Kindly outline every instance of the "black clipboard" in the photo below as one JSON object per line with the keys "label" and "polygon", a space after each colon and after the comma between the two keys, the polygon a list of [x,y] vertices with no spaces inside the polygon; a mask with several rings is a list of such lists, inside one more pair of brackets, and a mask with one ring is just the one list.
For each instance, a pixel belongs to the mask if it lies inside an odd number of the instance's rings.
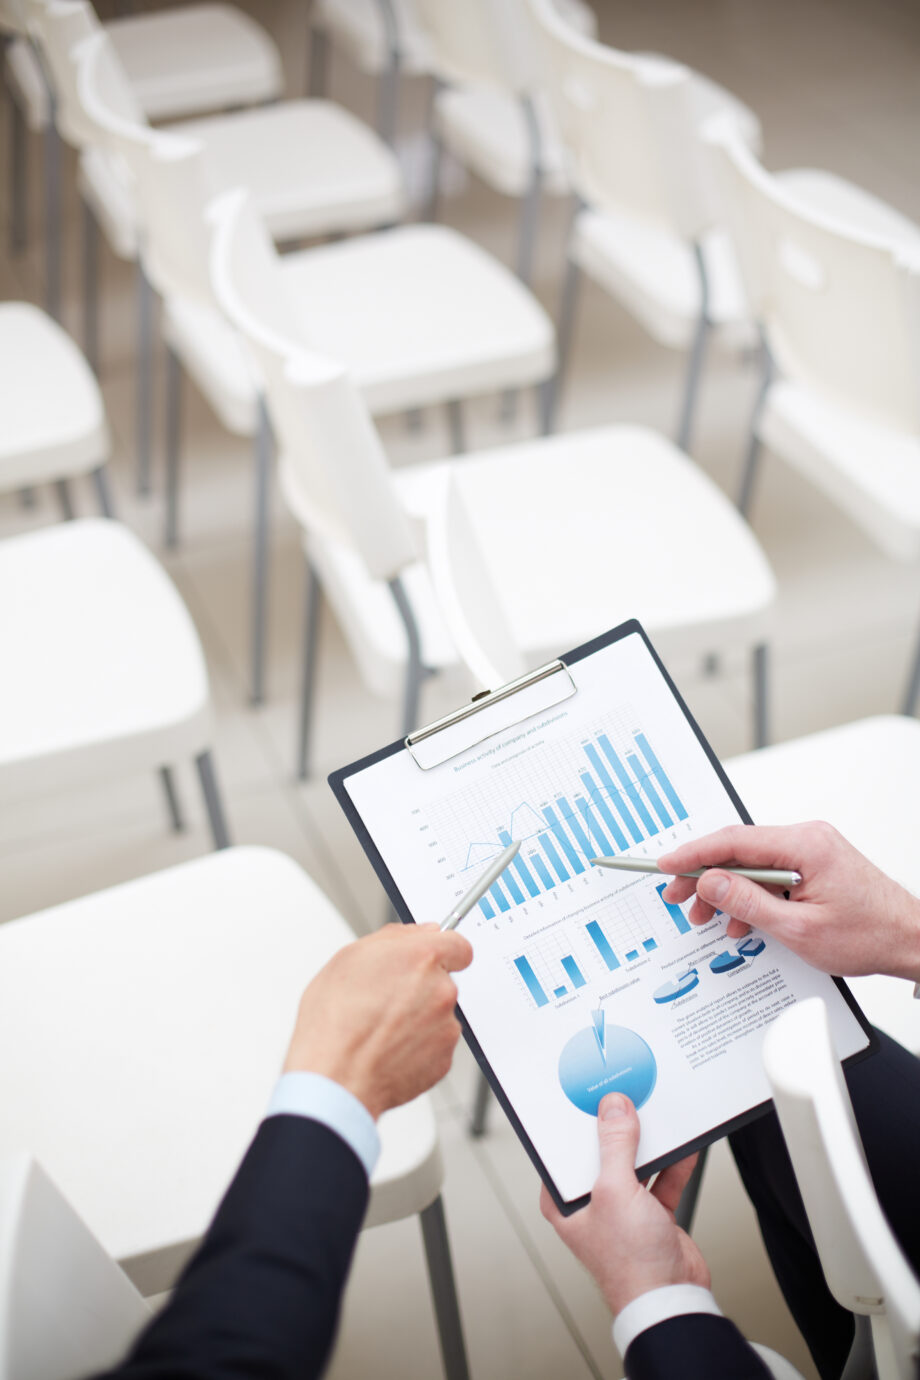
{"label": "black clipboard", "polygon": [[[527,708],[524,719],[578,693],[568,669],[628,636],[638,635],[743,823],[754,822],[639,621],[630,620],[506,685],[483,693],[457,711],[329,775],[330,786],[371,863],[397,915],[404,924],[416,921],[345,786],[349,778],[399,753],[409,752],[423,772],[511,727],[515,723],[514,706],[544,686],[548,701],[538,709]],[[499,1103],[560,1212],[567,1216],[589,1203],[590,1193],[568,1201],[563,1198],[459,1006],[456,1011],[467,1043]],[[774,1106],[768,1099],[650,1162],[637,1166],[637,1174],[644,1179],[767,1114]],[[843,979],[832,979],[867,1039],[867,1046],[843,1060],[844,1068],[869,1056],[879,1049],[878,1038]],[[455,731],[460,724],[470,728],[459,748],[452,752]],[[451,739],[444,757],[430,751],[430,745],[446,738]]]}

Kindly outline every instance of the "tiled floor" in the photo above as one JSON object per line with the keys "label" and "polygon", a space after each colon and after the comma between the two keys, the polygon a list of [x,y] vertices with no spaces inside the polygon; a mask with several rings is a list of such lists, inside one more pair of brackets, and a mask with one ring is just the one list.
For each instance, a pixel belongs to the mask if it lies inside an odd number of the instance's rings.
{"label": "tiled floor", "polygon": [[[295,525],[276,503],[268,705],[256,712],[245,704],[251,479],[247,444],[224,433],[201,400],[188,391],[182,549],[165,560],[198,625],[207,653],[215,701],[217,757],[235,840],[270,844],[291,854],[313,874],[359,930],[378,924],[383,909],[379,889],[324,783],[325,772],[394,736],[398,709],[366,694],[328,610],[324,619],[315,778],[304,787],[292,780],[302,567]],[[746,99],[762,117],[769,166],[820,165],[849,176],[920,220],[920,10],[909,0],[600,0],[601,35],[623,47],[664,51],[699,67]],[[474,1076],[464,1052],[437,1095],[447,1167],[446,1198],[473,1373],[476,1378],[620,1376],[605,1309],[588,1279],[562,1249],[538,1213],[536,1179],[511,1130],[495,1116],[489,1137],[473,1144],[463,1128]],[[752,521],[778,576],[780,591],[773,648],[773,730],[777,740],[898,706],[920,602],[914,572],[883,559],[851,524],[779,463],[767,464]],[[138,780],[24,809],[0,821],[0,920],[195,856],[209,845],[191,774],[180,779],[192,823],[184,837],[169,835],[155,781]],[[440,1374],[417,1228],[412,1222],[368,1232],[361,1240],[333,1374],[418,1377]],[[618,306],[597,292],[584,294],[561,421],[564,429],[617,420],[641,421],[669,432],[675,417],[682,361],[651,343]],[[752,1216],[727,1155],[718,1147],[708,1170],[696,1233],[710,1261],[718,1297],[750,1336],[775,1346],[810,1375],[814,1374],[768,1270]],[[161,497],[140,502],[133,493],[133,281],[130,269],[105,255],[102,381],[114,436],[114,473],[119,513],[161,554]],[[750,363],[715,352],[706,374],[694,457],[728,491],[733,491],[756,379]],[[728,756],[749,746],[748,677],[743,660],[730,657],[708,678],[699,662],[671,667],[718,753]],[[452,170],[444,217],[506,259],[513,243],[514,207]],[[250,1],[248,6],[282,41],[291,92],[302,89],[306,60],[305,7],[297,0]],[[566,219],[562,205],[547,204],[540,240],[537,289],[552,311],[557,303]],[[444,417],[428,415],[423,433],[410,434],[401,418],[381,427],[394,465],[446,453]],[[67,160],[65,323],[80,332],[79,242],[71,160]],[[42,300],[41,255],[34,247],[14,261],[0,244],[0,297]],[[471,406],[468,429],[473,447],[531,433],[530,401],[512,426],[500,424],[495,398]],[[402,108],[403,148],[411,178],[420,181],[425,84],[407,83]],[[42,494],[37,509],[26,512],[13,495],[0,500],[0,537],[58,519],[52,495]],[[335,61],[332,94],[370,119],[374,95],[368,82]],[[423,713],[432,718],[466,693],[458,679],[428,686]],[[33,231],[38,225],[39,144],[30,144]],[[706,532],[686,532],[687,560]],[[3,105],[5,174],[8,109]]]}

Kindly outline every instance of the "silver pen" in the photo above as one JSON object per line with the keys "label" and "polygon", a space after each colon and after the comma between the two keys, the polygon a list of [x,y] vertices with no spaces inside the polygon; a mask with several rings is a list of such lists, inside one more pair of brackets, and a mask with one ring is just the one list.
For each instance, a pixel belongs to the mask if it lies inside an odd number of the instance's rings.
{"label": "silver pen", "polygon": [[498,879],[519,851],[520,842],[516,841],[510,845],[491,863],[469,891],[463,896],[440,924],[440,931],[453,930]]}
{"label": "silver pen", "polygon": [[[786,889],[790,889],[802,883],[802,877],[799,872],[761,868],[749,868],[731,865],[717,865],[717,869],[745,878],[764,885],[772,885]],[[619,870],[647,873],[661,873],[668,876],[675,875],[671,873],[663,873],[657,861],[640,859],[625,855],[616,857],[595,857],[588,859],[593,865]],[[708,867],[676,875],[698,878],[713,867]]]}

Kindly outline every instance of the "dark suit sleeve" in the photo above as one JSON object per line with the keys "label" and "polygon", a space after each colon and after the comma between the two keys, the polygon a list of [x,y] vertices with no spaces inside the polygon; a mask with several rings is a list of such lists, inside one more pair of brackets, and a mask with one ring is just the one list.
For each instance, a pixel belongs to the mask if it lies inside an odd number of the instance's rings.
{"label": "dark suit sleeve", "polygon": [[358,1158],[340,1137],[323,1125],[302,1117],[285,1115],[263,1121],[199,1249],[179,1281],[170,1302],[145,1331],[122,1366],[109,1373],[108,1380],[242,1380],[309,1380],[321,1373],[334,1339],[341,1297],[368,1200],[368,1177]]}
{"label": "dark suit sleeve", "polygon": [[708,1314],[687,1314],[668,1319],[639,1334],[628,1348],[623,1362],[628,1380],[710,1380],[771,1380],[771,1373],[735,1326],[729,1319]]}

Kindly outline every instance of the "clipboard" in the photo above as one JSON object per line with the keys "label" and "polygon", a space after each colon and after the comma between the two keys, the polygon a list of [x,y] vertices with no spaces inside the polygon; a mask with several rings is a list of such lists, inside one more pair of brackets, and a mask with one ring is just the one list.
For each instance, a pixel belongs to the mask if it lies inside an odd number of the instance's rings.
{"label": "clipboard", "polygon": [[[555,1098],[557,1122],[567,1114],[583,1161],[577,1173],[560,1172],[565,1156],[536,1111],[540,1094],[532,1089],[521,1058],[499,1041],[496,1022],[502,1020],[463,973],[459,975],[460,1001],[457,1012],[466,1041],[559,1211],[569,1215],[590,1200],[589,1184],[584,1182],[590,1150],[583,1135],[599,1085],[595,1070],[613,1067],[642,1113],[635,1089],[651,1100],[662,1066],[672,1071],[685,1058],[702,1087],[714,1085],[707,1063],[724,1058],[731,1046],[713,1055],[711,1007],[738,1043],[750,1042],[775,1006],[819,991],[829,1002],[847,1064],[875,1052],[878,1040],[843,980],[819,974],[773,940],[754,939],[743,954],[731,949],[711,956],[722,930],[717,919],[694,931],[680,911],[654,894],[654,876],[604,872],[614,889],[609,897],[593,895],[601,884],[586,876],[586,851],[601,852],[600,839],[614,839],[616,851],[669,850],[679,829],[710,832],[696,827],[646,732],[632,731],[635,753],[613,749],[614,728],[581,744],[590,770],[580,774],[586,785],[576,807],[565,795],[542,807],[542,818],[528,802],[517,807],[518,833],[540,828],[530,859],[516,875],[507,869],[495,898],[480,902],[481,941],[472,936],[477,957],[491,962],[492,931],[506,935],[521,916],[528,944],[513,937],[500,976],[495,965],[489,975],[497,1001],[516,983],[516,1005],[507,1023],[535,1033],[541,1048],[553,1042],[548,1026],[537,1025],[551,1006],[561,1028],[576,1018],[582,1022],[561,1048],[557,1087],[548,1055],[543,1059],[547,1096]],[[638,621],[630,620],[502,687],[475,697],[469,704],[329,776],[330,785],[402,922],[414,924],[422,893],[403,894],[416,886],[415,868],[434,875],[435,865],[453,865],[438,840],[412,839],[413,857],[403,856],[402,835],[430,830],[426,811],[405,800],[396,810],[368,805],[375,782],[395,775],[414,800],[416,789],[434,800],[435,783],[444,782],[448,800],[465,798],[465,775],[512,771],[524,782],[543,752],[557,751],[553,733],[569,754],[575,751],[567,720],[599,703],[606,724],[605,668],[626,667],[657,710],[658,733],[668,732],[693,766],[718,808],[725,799],[739,822],[753,821]],[[701,1108],[691,1109],[686,1124],[703,1119],[691,1134],[639,1164],[636,1172],[646,1177],[760,1117],[773,1107],[768,1095],[709,1124]],[[647,1024],[666,1033],[654,1050],[639,1029],[607,1023],[606,1012],[645,1010],[649,1000]],[[549,973],[553,961],[546,946],[559,943],[571,953],[556,955],[557,987],[536,973],[537,957],[527,958],[532,943]],[[429,900],[423,919],[437,919],[467,886],[450,870],[443,873],[455,890],[432,912]],[[694,945],[704,957],[684,975],[679,944]],[[629,922],[637,935],[648,928],[646,940],[622,940],[627,920],[609,920],[621,912],[640,917]],[[480,872],[488,859],[476,854],[487,842],[470,844],[466,863]],[[760,1027],[747,1028],[751,1017],[742,1014],[746,992],[750,1010],[766,1012]],[[584,1021],[588,985],[599,1010]],[[501,851],[516,816],[496,838],[493,852]],[[573,932],[594,969],[574,952]],[[740,1035],[731,1031],[731,1012],[737,1010]],[[611,682],[610,701],[615,705],[621,688]],[[541,926],[543,911],[551,916],[554,903],[559,913]],[[648,1120],[663,1121],[661,1105]],[[668,980],[654,988],[660,974]]]}

